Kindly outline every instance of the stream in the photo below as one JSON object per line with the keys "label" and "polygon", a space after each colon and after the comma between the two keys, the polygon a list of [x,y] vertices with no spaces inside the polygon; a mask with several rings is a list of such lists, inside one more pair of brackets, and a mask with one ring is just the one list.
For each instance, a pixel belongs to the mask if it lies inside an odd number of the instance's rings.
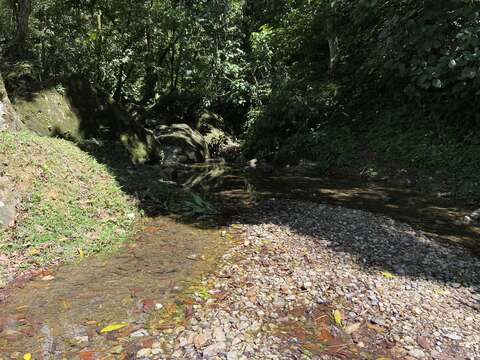
{"label": "stream", "polygon": [[[157,315],[173,304],[181,305],[199,283],[202,277],[215,269],[215,265],[232,241],[219,226],[201,226],[183,223],[172,217],[160,216],[143,220],[135,242],[129,244],[117,254],[88,258],[78,263],[59,266],[13,290],[5,303],[0,304],[0,358],[21,359],[24,353],[31,353],[33,358],[79,358],[84,359],[97,358],[90,354],[110,354],[110,358],[119,358],[114,355],[136,345],[136,336],[147,338],[153,317],[158,325]],[[323,178],[308,174],[296,174],[278,175],[216,165],[208,166],[200,165],[183,174],[182,181],[187,186],[210,195],[226,213],[238,214],[261,199],[278,198],[323,202],[376,212],[409,223],[414,227],[442,241],[458,243],[478,251],[480,235],[479,229],[462,224],[462,219],[472,208],[441,197],[423,195],[411,189],[380,182],[369,182],[346,178]],[[100,331],[112,323],[123,327],[114,334]]]}

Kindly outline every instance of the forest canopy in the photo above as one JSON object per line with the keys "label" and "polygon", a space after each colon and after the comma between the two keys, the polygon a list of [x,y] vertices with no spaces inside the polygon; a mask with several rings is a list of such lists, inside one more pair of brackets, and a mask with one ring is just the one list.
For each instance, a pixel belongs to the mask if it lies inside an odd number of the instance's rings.
{"label": "forest canopy", "polygon": [[391,1],[363,0],[147,0],[0,0],[0,45],[4,59],[1,70],[11,98],[20,97],[32,89],[61,84],[73,76],[84,78],[111,100],[129,109],[139,118],[171,123],[194,123],[202,111],[210,111],[224,118],[224,130],[242,140],[245,154],[284,163],[295,159],[312,159],[330,165],[345,165],[354,160],[357,147],[367,143],[375,150],[415,166],[430,168],[447,168],[471,174],[480,174],[478,159],[480,118],[478,98],[480,94],[480,2],[473,0],[413,0]]}

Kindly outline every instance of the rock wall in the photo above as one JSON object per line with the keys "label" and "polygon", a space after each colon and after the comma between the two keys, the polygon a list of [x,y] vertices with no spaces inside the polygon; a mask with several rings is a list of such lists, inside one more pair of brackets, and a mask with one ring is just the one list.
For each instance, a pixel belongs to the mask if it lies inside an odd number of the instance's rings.
{"label": "rock wall", "polygon": [[19,118],[12,106],[5,88],[3,80],[1,73],[0,74],[0,131],[8,129],[15,130],[19,130],[21,127],[21,123]]}

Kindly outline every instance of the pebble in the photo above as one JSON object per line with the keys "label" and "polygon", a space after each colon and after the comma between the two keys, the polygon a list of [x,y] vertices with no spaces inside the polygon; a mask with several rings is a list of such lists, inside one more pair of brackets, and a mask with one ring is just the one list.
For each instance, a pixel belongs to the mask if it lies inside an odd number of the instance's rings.
{"label": "pebble", "polygon": [[458,335],[453,333],[447,333],[449,334],[445,334],[445,338],[446,337],[452,340],[457,341],[459,341],[463,338]]}
{"label": "pebble", "polygon": [[[348,330],[360,352],[383,353],[382,344],[395,342],[398,349],[404,349],[403,356],[410,359],[430,358],[435,353],[446,359],[467,358],[480,358],[480,320],[474,303],[467,304],[459,303],[457,299],[472,299],[472,289],[478,281],[480,265],[477,259],[461,248],[439,243],[406,225],[379,215],[335,206],[280,200],[259,203],[252,214],[234,228],[240,235],[238,245],[228,250],[219,265],[218,273],[207,276],[204,280],[227,296],[207,304],[203,302],[194,305],[194,317],[181,331],[168,334],[164,331],[156,335],[172,346],[163,355],[167,358],[206,359],[260,360],[267,359],[295,359],[303,350],[303,324],[308,325],[310,313],[327,308],[326,316],[331,322],[333,310],[338,309],[342,316],[342,327],[331,324],[328,329],[333,337],[342,336]],[[369,328],[376,340],[364,335],[363,328]],[[445,338],[456,341],[464,340],[453,347]],[[178,349],[173,345],[181,342],[185,347]],[[278,336],[285,331],[287,336]]]}
{"label": "pebble", "polygon": [[422,350],[418,349],[413,349],[408,352],[409,355],[416,359],[422,359],[426,357],[425,353]]}
{"label": "pebble", "polygon": [[144,329],[140,329],[130,334],[130,337],[135,338],[144,337],[149,336],[149,332],[148,331]]}
{"label": "pebble", "polygon": [[145,348],[140,350],[136,353],[137,358],[146,358],[150,356],[152,352],[151,349]]}

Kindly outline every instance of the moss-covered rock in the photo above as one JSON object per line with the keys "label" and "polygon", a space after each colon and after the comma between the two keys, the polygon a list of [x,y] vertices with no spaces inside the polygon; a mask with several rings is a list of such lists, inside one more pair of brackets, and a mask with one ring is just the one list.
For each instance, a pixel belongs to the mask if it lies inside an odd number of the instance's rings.
{"label": "moss-covered rock", "polygon": [[73,139],[78,141],[84,138],[82,127],[82,122],[77,110],[71,104],[67,96],[56,88],[51,88],[32,93],[28,98],[19,98],[14,104],[15,109],[22,119],[27,128],[42,136],[56,136]]}
{"label": "moss-covered rock", "polygon": [[163,159],[166,163],[170,162],[191,163],[202,162],[210,157],[208,146],[203,135],[186,124],[174,124],[169,126],[163,125],[156,128],[153,134],[156,141],[156,152],[163,152]]}

